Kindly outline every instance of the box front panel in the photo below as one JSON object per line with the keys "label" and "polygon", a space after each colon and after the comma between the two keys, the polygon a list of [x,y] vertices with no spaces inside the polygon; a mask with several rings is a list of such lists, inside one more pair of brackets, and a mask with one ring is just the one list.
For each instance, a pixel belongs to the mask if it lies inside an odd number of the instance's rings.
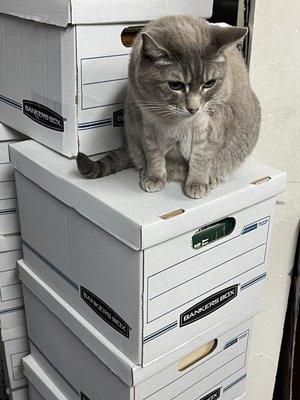
{"label": "box front panel", "polygon": [[19,338],[17,339],[9,340],[2,343],[2,352],[7,374],[6,373],[7,382],[7,386],[12,390],[14,390],[26,386],[26,379],[23,373],[22,366],[21,362],[22,358],[29,354],[29,346],[27,338]]}
{"label": "box front panel", "polygon": [[5,235],[18,233],[20,231],[19,222],[19,217],[18,213],[16,195],[15,182],[13,181],[11,182],[0,182],[0,191],[2,188],[4,192],[3,195],[4,199],[0,199],[0,235]]}
{"label": "box front panel", "polygon": [[13,309],[17,307],[21,307],[23,304],[23,299],[21,285],[17,275],[16,270],[11,270],[4,272],[0,272],[0,312]]}
{"label": "box front panel", "polygon": [[70,303],[76,310],[115,345],[137,364],[141,364],[142,314],[142,268],[141,253],[133,250],[37,186],[20,174],[16,173],[25,263],[40,277],[64,299]]}
{"label": "box front panel", "polygon": [[75,28],[65,29],[16,18],[5,15],[0,15],[0,26],[2,34],[0,38],[0,57],[2,61],[0,67],[0,116],[1,122],[58,151],[68,155],[74,155],[77,151],[77,140],[75,126],[76,111],[75,96],[76,71],[75,66]]}
{"label": "box front panel", "polygon": [[160,373],[137,385],[136,390],[136,400],[174,400],[208,400],[217,399],[228,400],[235,399],[244,394],[247,368],[247,363],[250,340],[250,335],[251,323],[247,321],[216,338],[217,344],[208,355],[203,357],[200,361],[195,360],[188,363],[186,367],[181,367],[183,362],[179,362],[167,368]]}
{"label": "box front panel", "polygon": [[122,43],[121,36],[123,31],[128,25],[118,25],[78,26],[77,29],[78,65],[80,73],[78,77],[79,91],[78,130],[79,130],[80,150],[92,154],[99,152],[103,152],[118,147],[122,144],[123,126],[124,126],[123,115],[124,102],[126,94],[128,70],[128,66],[130,54],[130,47],[125,47]]}
{"label": "box front panel", "polygon": [[[145,251],[144,334],[144,365],[159,357],[162,347],[167,352],[198,336],[224,324],[236,315],[240,314],[241,319],[245,315],[257,312],[257,305],[261,303],[266,275],[266,262],[268,241],[271,219],[275,200],[272,199],[231,216],[235,221],[235,226],[231,234],[206,246],[193,246],[193,232]],[[187,259],[182,259],[182,253],[190,255]],[[173,256],[173,264],[166,264]]]}

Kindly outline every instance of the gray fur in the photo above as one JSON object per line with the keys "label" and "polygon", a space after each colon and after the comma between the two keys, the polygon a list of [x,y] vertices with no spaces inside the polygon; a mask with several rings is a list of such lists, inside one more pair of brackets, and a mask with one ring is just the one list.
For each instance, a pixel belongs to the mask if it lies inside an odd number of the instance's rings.
{"label": "gray fur", "polygon": [[[141,174],[141,186],[145,191],[152,192],[162,190],[167,180],[183,181],[186,195],[193,198],[203,197],[218,184],[219,180],[237,168],[251,152],[257,141],[260,125],[260,107],[257,99],[250,86],[247,70],[243,58],[236,45],[247,32],[246,28],[221,27],[210,24],[202,19],[185,16],[163,18],[149,23],[137,37],[134,44],[129,69],[129,81],[125,112],[126,139],[130,158]],[[186,84],[184,90],[171,90],[168,81],[180,81]],[[204,89],[202,84],[213,79],[218,79],[211,89]],[[102,172],[98,170],[97,176],[101,176]],[[120,169],[112,166],[115,171]],[[125,165],[130,166],[128,161]]]}

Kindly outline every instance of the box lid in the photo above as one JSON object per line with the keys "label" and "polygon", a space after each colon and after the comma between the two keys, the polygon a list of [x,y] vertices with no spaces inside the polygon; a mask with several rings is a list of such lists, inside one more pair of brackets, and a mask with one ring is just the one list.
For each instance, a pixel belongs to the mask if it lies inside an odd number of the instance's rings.
{"label": "box lid", "polygon": [[61,391],[43,370],[33,358],[30,354],[24,358],[22,360],[23,371],[30,384],[36,389],[43,399],[52,400],[68,400]]}
{"label": "box lid", "polygon": [[146,21],[166,15],[170,15],[189,14],[207,18],[212,15],[213,0],[151,0],[89,0],[29,0],[25,1],[15,0],[1,0],[0,5],[0,13],[13,15],[21,18],[28,19],[43,23],[65,27],[69,24],[93,24],[100,23]]}
{"label": "box lid", "polygon": [[[190,199],[183,194],[180,183],[168,183],[162,192],[154,193],[146,193],[140,189],[138,173],[133,169],[103,178],[94,180],[87,180],[78,173],[75,160],[70,160],[33,141],[26,141],[10,145],[12,163],[15,169],[30,179],[45,190],[117,238],[136,250],[144,249],[206,225],[231,214],[277,195],[284,189],[286,174],[270,167],[253,161],[248,161],[233,175],[209,193],[207,197],[198,200]],[[171,218],[163,217],[177,210],[184,210],[184,212]]]}

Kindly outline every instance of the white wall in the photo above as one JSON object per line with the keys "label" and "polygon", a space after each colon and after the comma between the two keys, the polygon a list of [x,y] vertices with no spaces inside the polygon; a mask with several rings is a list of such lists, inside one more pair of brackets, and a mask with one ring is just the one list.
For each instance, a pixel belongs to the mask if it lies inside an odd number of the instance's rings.
{"label": "white wall", "polygon": [[256,0],[250,72],[252,85],[260,100],[263,113],[263,119],[259,142],[252,157],[288,172],[288,181],[286,191],[278,200],[276,214],[271,241],[265,311],[255,319],[254,334],[250,356],[250,366],[247,380],[248,390],[247,400],[271,400],[272,396],[282,335],[287,300],[290,282],[289,273],[293,265],[296,241],[297,229],[300,216],[300,0]]}

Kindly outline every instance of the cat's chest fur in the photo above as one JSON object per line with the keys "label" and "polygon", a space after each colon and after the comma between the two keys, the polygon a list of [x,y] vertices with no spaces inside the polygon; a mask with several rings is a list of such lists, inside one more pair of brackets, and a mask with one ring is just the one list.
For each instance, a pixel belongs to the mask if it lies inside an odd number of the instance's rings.
{"label": "cat's chest fur", "polygon": [[198,118],[194,118],[176,126],[159,126],[157,130],[157,141],[160,148],[164,155],[170,155],[171,157],[182,156],[184,159],[189,160],[192,152],[194,142],[200,139],[205,139],[208,128],[209,122],[209,118],[206,114],[204,115],[199,115]]}

